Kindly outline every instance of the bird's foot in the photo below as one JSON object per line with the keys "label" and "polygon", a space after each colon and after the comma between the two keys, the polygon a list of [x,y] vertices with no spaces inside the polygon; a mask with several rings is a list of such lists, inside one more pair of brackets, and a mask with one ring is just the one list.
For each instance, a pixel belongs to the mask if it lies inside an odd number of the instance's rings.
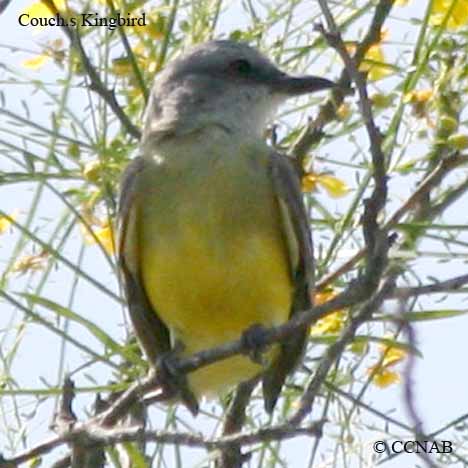
{"label": "bird's foot", "polygon": [[187,376],[179,371],[178,365],[178,353],[181,350],[177,348],[160,355],[156,362],[156,371],[164,393],[169,396],[180,400],[195,417],[198,413],[199,407],[197,399],[191,390],[188,384]]}
{"label": "bird's foot", "polygon": [[259,324],[254,324],[243,332],[241,339],[243,345],[246,349],[246,353],[250,358],[254,362],[261,365],[265,365],[265,360],[263,354],[266,348],[265,340],[267,335],[267,329],[263,326]]}

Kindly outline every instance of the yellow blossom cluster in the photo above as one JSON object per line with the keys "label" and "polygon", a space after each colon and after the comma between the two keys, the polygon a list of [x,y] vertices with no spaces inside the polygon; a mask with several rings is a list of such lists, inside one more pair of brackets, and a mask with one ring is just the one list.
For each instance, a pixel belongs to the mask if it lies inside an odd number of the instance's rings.
{"label": "yellow blossom cluster", "polygon": [[[98,242],[104,249],[110,255],[114,254],[115,250],[115,240],[112,226],[108,220],[102,220],[93,218],[93,223],[87,226],[81,225],[81,232],[83,236],[84,240],[86,244],[91,245],[95,244]],[[91,234],[90,229],[92,230],[93,234]]]}
{"label": "yellow blossom cluster", "polygon": [[400,348],[385,344],[380,344],[380,354],[381,358],[379,364],[373,366],[368,369],[368,374],[371,376],[373,384],[381,388],[385,388],[393,384],[401,382],[400,374],[392,368],[406,358],[407,352]]}
{"label": "yellow blossom cluster", "polygon": [[[341,331],[345,323],[347,314],[343,308],[330,313],[318,321],[311,327],[310,332],[311,336],[320,336],[326,334],[336,334]],[[323,304],[336,297],[336,293],[333,289],[329,289],[322,292],[317,293],[314,298],[314,304],[319,305]]]}
{"label": "yellow blossom cluster", "polygon": [[[139,66],[150,73],[156,72],[156,61],[145,45],[145,41],[161,40],[165,34],[165,19],[158,9],[154,9],[153,11],[149,11],[146,16],[146,25],[139,25],[123,26],[126,33],[135,36],[139,42],[132,45],[132,50],[137,60]],[[58,13],[66,19],[79,14],[70,6],[72,2],[68,0],[54,0],[53,3],[41,0],[38,0],[27,6],[21,13],[27,15],[31,18],[50,18]],[[39,70],[52,59],[56,61],[63,60],[64,54],[63,39],[57,39],[48,42],[41,53],[22,61],[22,66],[32,70]],[[118,76],[131,76],[133,72],[131,61],[128,57],[115,58],[112,62],[112,71]],[[115,8],[125,8],[125,2],[121,6],[119,2],[114,0],[113,4]],[[108,6],[106,0],[98,0],[102,6]],[[37,31],[46,27],[39,25],[34,27]]]}
{"label": "yellow blossom cluster", "polygon": [[345,182],[335,176],[325,173],[307,172],[302,179],[302,190],[305,192],[311,192],[317,190],[319,186],[326,190],[329,196],[336,198],[340,198],[348,194],[349,188]]}

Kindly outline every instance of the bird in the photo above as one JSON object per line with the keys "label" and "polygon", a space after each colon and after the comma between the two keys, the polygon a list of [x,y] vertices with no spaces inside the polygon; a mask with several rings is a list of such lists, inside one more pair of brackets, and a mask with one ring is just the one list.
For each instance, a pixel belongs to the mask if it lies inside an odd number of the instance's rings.
{"label": "bird", "polygon": [[[314,271],[310,226],[302,197],[299,173],[292,160],[267,144],[264,137],[265,129],[281,104],[290,98],[336,87],[334,82],[318,76],[293,76],[283,71],[259,51],[246,43],[227,40],[214,40],[193,46],[171,61],[156,75],[146,109],[139,153],[126,168],[121,179],[118,215],[118,260],[133,328],[146,358],[153,366],[163,356],[185,357],[239,338],[251,328],[279,326],[311,306]],[[196,408],[201,397],[213,398],[254,377],[261,378],[265,410],[272,414],[286,378],[299,364],[307,338],[307,329],[301,329],[294,337],[270,348],[259,363],[242,354],[208,365],[188,374],[180,398]]]}

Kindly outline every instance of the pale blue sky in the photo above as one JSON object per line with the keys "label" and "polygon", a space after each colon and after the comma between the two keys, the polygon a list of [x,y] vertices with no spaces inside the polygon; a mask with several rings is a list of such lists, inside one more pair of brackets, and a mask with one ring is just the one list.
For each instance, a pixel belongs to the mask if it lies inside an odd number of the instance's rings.
{"label": "pale blue sky", "polygon": [[[428,433],[467,411],[468,379],[464,362],[468,352],[468,341],[466,337],[468,326],[468,316],[455,319],[419,324],[415,328],[419,346],[424,358],[418,359],[414,376],[417,408]],[[53,385],[56,381],[56,361],[59,351],[59,342],[37,325],[27,326],[26,336],[15,362],[14,373],[20,385],[27,388],[43,387],[40,377]],[[97,292],[81,281],[78,288],[73,310],[82,312],[101,326],[112,336],[122,339],[124,335],[122,311],[102,293]],[[0,18],[2,37],[0,44],[16,45],[18,49],[37,50],[35,42],[44,40],[47,32],[34,36],[31,29],[19,27],[17,21],[18,14],[29,1],[16,0]],[[0,87],[5,93],[7,108],[20,111],[22,99],[26,100],[36,122],[49,126],[52,107],[44,105],[43,95],[32,93],[32,87],[26,84],[3,85],[4,73],[0,69]],[[23,221],[29,207],[34,191],[32,184],[15,184],[0,188],[0,207],[8,213],[18,208]],[[460,246],[460,260],[444,263],[432,258],[420,263],[419,270],[423,277],[431,275],[443,280],[466,272],[467,248]],[[392,416],[402,420],[407,420],[402,402],[401,387],[394,386],[384,390],[371,391],[365,400],[381,411],[393,411]],[[106,286],[117,292],[116,278],[95,246],[85,253],[85,269],[90,273],[105,279]],[[67,305],[73,275],[63,267],[48,283],[43,294]],[[38,212],[42,215],[34,223],[35,228],[46,226],[48,217],[54,219],[62,213],[65,207],[50,192],[45,194]],[[34,419],[35,426],[29,428],[32,436],[31,441],[39,442],[44,439],[51,416],[51,405],[44,405]],[[465,295],[460,294],[438,303],[434,297],[422,301],[427,308],[467,308]],[[466,197],[455,205],[443,221],[461,224],[467,224]],[[0,272],[4,269],[17,236],[9,234],[0,238]],[[301,467],[304,460],[303,452],[305,443],[302,439],[290,444],[288,457],[293,467]],[[413,41],[412,33],[402,21],[393,21],[391,32],[392,40]],[[230,30],[242,27],[246,20],[235,10],[222,20],[220,30]],[[11,52],[1,48],[2,61],[15,68],[20,68],[20,63],[28,54]],[[0,303],[0,331],[7,325],[12,314],[20,314],[4,303]],[[411,185],[404,181],[391,181],[391,189],[404,199],[411,190]],[[409,17],[420,17],[427,3],[420,0],[402,11]],[[77,258],[81,239],[77,237],[61,253],[73,259]],[[65,369],[74,369],[82,362],[80,352],[68,352]],[[55,80],[57,69],[53,64],[36,73],[42,79]],[[406,456],[384,465],[390,467],[412,466],[415,458]],[[9,285],[11,291],[21,291],[25,283],[25,278],[11,277]],[[320,156],[340,157],[347,148],[335,147],[336,154],[331,154],[333,147],[329,146]],[[0,155],[0,172],[19,169]],[[99,383],[105,384],[111,376],[108,368],[101,373],[93,372],[94,377],[99,376]],[[76,338],[95,344],[92,339],[76,326]],[[78,373],[75,377],[78,385],[90,385],[89,379]],[[327,201],[322,194],[321,203],[327,203],[331,212],[335,211],[335,201]],[[80,395],[80,406],[89,403],[89,398]],[[367,148],[367,140],[358,140],[360,145]],[[366,443],[371,444],[376,434],[372,434]],[[78,113],[82,103],[77,100],[76,107]],[[9,140],[1,131],[0,140]],[[5,116],[0,115],[0,130]],[[349,180],[345,173],[341,169],[340,175]],[[369,444],[366,456],[372,455]],[[21,409],[28,412],[28,403]],[[25,71],[25,75],[31,76],[31,72]]]}

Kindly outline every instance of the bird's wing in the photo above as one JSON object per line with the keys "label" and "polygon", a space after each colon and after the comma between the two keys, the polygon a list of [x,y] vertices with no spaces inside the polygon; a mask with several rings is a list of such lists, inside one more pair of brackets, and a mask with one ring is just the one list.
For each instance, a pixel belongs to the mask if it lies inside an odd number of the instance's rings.
{"label": "bird's wing", "polygon": [[[289,255],[289,260],[295,288],[291,316],[311,308],[311,292],[313,285],[314,274],[312,244],[308,218],[303,201],[301,189],[300,178],[291,160],[287,157],[278,153],[272,153],[270,160],[270,174],[280,210],[282,223]],[[308,328],[303,328],[293,338],[282,343],[280,351],[263,376],[263,390],[266,410],[271,413],[274,408],[287,375],[294,370],[302,356],[307,338]]]}
{"label": "bird's wing", "polygon": [[137,337],[149,361],[154,364],[159,356],[171,350],[169,330],[158,316],[147,296],[141,279],[139,237],[140,210],[143,194],[139,187],[141,174],[145,167],[145,162],[143,158],[137,156],[127,167],[121,179],[118,218],[118,254],[120,270],[122,274],[123,284],[128,303],[131,320]]}

